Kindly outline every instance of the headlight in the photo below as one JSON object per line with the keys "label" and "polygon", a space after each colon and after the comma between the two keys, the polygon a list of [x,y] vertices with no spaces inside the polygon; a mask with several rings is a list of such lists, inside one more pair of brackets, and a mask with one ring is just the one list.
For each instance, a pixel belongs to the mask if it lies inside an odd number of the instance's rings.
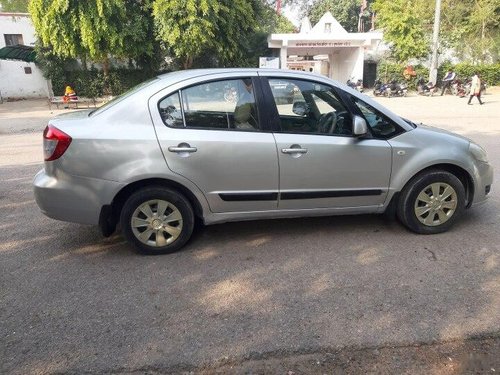
{"label": "headlight", "polygon": [[469,145],[469,150],[476,160],[483,162],[488,162],[487,155],[486,151],[483,148],[476,144],[471,142]]}

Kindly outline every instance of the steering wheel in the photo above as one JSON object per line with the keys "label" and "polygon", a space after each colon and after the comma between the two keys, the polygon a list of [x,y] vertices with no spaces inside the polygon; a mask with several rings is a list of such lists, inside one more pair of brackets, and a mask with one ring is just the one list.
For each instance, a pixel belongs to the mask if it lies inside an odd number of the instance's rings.
{"label": "steering wheel", "polygon": [[338,119],[337,112],[333,111],[321,115],[318,122],[318,130],[323,134],[333,134],[335,130],[337,123]]}

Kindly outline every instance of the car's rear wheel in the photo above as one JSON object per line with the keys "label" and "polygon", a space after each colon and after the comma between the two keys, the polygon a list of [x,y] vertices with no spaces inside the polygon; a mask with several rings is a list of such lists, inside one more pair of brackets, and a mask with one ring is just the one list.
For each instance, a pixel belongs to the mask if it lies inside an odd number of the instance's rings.
{"label": "car's rear wheel", "polygon": [[122,231],[127,240],[141,253],[151,255],[171,253],[181,249],[190,238],[194,228],[194,217],[193,210],[188,200],[182,195],[171,189],[160,187],[148,187],[133,193],[126,201],[122,209],[120,220]]}
{"label": "car's rear wheel", "polygon": [[454,175],[445,171],[434,170],[418,175],[409,182],[402,191],[397,209],[397,216],[404,225],[414,232],[424,234],[433,234],[447,231],[459,218],[463,213],[465,209],[465,190],[460,180]]}

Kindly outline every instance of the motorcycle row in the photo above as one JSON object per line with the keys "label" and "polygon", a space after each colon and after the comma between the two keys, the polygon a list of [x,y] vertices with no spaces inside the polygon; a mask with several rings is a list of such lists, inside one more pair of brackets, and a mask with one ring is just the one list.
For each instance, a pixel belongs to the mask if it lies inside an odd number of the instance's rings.
{"label": "motorcycle row", "polygon": [[[377,80],[373,89],[373,96],[380,96],[391,97],[396,96],[405,97],[408,93],[408,85],[405,83],[400,83],[395,80],[393,80],[388,83],[383,83],[379,80]],[[449,89],[454,96],[465,97],[470,95],[471,85],[471,78],[464,82],[457,78],[450,83]],[[421,77],[417,82],[417,95],[432,96],[440,90],[438,86],[433,84],[432,82],[428,82]],[[348,85],[356,89],[358,89],[357,83],[354,87],[351,81],[348,81]],[[481,90],[482,92],[487,88],[483,82],[481,85]],[[360,81],[362,87],[362,81],[358,79],[358,84]]]}
{"label": "motorcycle row", "polygon": [[380,80],[376,80],[373,92],[374,96],[382,96],[391,97],[393,96],[406,97],[408,93],[408,86],[404,83],[399,83],[394,80],[388,83],[383,84]]}
{"label": "motorcycle row", "polygon": [[[465,82],[457,78],[456,78],[450,83],[449,89],[452,95],[462,98],[470,95],[471,89],[472,79],[468,78]],[[439,91],[439,88],[431,82],[427,82],[422,78],[420,78],[417,83],[417,91],[419,95],[433,96],[433,94]],[[481,91],[483,94],[486,89],[486,84],[482,82],[481,85]]]}
{"label": "motorcycle row", "polygon": [[[389,83],[384,84],[380,80],[376,80],[374,88],[372,93],[376,96],[384,96],[388,97],[397,96],[407,96],[408,91],[408,87],[405,83],[401,84],[394,80]],[[360,79],[355,82],[353,79],[347,80],[347,85],[352,88],[361,92],[364,92],[363,85],[363,81]]]}

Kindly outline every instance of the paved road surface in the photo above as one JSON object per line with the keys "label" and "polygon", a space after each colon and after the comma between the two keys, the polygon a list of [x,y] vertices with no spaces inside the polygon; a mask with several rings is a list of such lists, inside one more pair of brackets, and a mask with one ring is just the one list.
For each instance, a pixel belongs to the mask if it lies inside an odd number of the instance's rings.
{"label": "paved road surface", "polygon": [[[467,216],[449,233],[431,236],[418,236],[379,216],[332,217],[236,223],[212,226],[198,233],[183,251],[169,256],[145,257],[136,255],[119,235],[104,240],[96,228],[54,221],[42,215],[33,200],[31,185],[32,177],[42,166],[41,133],[30,131],[43,129],[47,115],[42,108],[31,120],[27,130],[4,105],[0,108],[0,205],[0,373],[93,372],[111,371],[134,372],[189,368],[214,362],[307,354],[339,350],[343,347],[371,348],[450,340],[461,343],[467,336],[497,336],[500,331],[500,189],[494,184],[489,203],[479,208],[467,211]],[[464,99],[449,96],[429,98],[416,97],[379,99],[402,115],[465,134],[485,147],[498,175],[500,168],[500,93],[485,96],[486,105],[467,106]]]}

